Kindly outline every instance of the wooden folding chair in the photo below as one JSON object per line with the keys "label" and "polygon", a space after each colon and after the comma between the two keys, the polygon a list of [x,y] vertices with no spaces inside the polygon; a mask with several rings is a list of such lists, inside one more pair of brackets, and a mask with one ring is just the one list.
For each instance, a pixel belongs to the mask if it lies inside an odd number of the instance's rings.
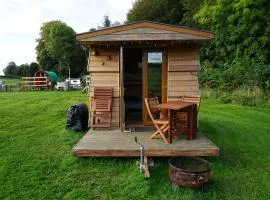
{"label": "wooden folding chair", "polygon": [[153,98],[148,98],[148,102],[150,110],[152,114],[155,119],[157,118],[162,119],[168,119],[168,115],[167,110],[163,109],[154,108],[153,106],[157,105],[159,104],[159,100],[158,97],[151,97]]}
{"label": "wooden folding chair", "polygon": [[[151,140],[152,139],[157,136],[159,136],[166,142],[164,143],[169,143],[165,136],[165,135],[168,131],[169,127],[169,120],[163,119],[154,119],[153,115],[152,114],[151,110],[149,106],[149,103],[147,98],[145,98],[145,102],[148,113],[153,123],[157,130],[157,131],[150,136]],[[152,103],[152,98],[151,101]]]}
{"label": "wooden folding chair", "polygon": [[100,87],[95,87],[94,90],[94,96],[92,100],[93,104],[92,109],[93,107],[93,122],[92,127],[95,128],[110,128],[112,125],[112,100],[113,90],[112,88]]}
{"label": "wooden folding chair", "polygon": [[113,88],[109,87],[94,87],[94,98],[103,98],[112,99],[113,95]]}
{"label": "wooden folding chair", "polygon": [[199,110],[201,99],[201,95],[199,94],[197,95],[192,95],[186,96],[188,95],[182,96],[180,96],[180,101],[185,102],[189,102],[197,104],[197,113]]}
{"label": "wooden folding chair", "polygon": [[[179,122],[176,124],[177,130],[178,128],[180,132],[185,133],[187,132],[187,113],[185,112],[178,112],[176,118],[177,116],[177,120],[175,121]],[[195,95],[190,95],[180,96],[180,101],[185,102],[187,102],[197,104],[197,114],[198,114],[200,106],[201,99],[201,95],[199,94],[197,95],[193,94]]]}

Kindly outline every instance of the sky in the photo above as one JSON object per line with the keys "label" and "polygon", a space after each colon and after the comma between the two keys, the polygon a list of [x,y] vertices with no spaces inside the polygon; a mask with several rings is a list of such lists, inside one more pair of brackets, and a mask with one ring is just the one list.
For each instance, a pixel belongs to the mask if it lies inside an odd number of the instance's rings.
{"label": "sky", "polygon": [[12,61],[19,65],[26,63],[36,62],[36,51],[35,53],[36,40],[39,36],[39,33],[42,23],[53,20],[60,20],[64,22],[69,26],[70,26],[78,33],[88,31],[91,27],[96,27],[102,24],[103,16],[108,15],[110,20],[113,22],[117,21],[121,23],[125,21],[128,10],[132,7],[132,3],[135,0],[0,0],[0,75],[3,75],[3,70],[7,65],[8,63]]}

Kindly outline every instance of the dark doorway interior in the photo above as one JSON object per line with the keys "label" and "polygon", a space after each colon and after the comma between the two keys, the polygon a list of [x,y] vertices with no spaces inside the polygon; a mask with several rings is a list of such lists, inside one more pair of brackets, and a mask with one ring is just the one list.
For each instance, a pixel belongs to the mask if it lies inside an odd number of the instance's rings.
{"label": "dark doorway interior", "polygon": [[129,48],[124,50],[124,86],[125,90],[124,94],[125,106],[125,123],[127,128],[132,127],[138,127],[142,126],[142,110],[143,106],[142,101],[142,56],[143,54],[142,49],[134,48]]}

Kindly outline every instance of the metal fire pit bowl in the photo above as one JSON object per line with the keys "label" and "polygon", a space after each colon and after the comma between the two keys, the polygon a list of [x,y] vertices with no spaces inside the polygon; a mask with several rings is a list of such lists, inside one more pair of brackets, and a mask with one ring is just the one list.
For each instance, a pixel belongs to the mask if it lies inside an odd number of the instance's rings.
{"label": "metal fire pit bowl", "polygon": [[210,163],[204,159],[196,157],[174,157],[169,159],[169,176],[171,181],[174,186],[180,186],[188,188],[203,188],[207,186],[208,184],[209,177],[210,173]]}

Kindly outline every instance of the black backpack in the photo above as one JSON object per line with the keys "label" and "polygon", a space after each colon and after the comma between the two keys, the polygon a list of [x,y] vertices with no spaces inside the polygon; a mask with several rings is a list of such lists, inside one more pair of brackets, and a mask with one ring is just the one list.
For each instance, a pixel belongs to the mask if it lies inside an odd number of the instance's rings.
{"label": "black backpack", "polygon": [[87,105],[83,103],[82,103],[71,106],[68,110],[67,117],[67,121],[65,129],[67,130],[82,131],[87,131],[88,129],[88,123],[89,113]]}

